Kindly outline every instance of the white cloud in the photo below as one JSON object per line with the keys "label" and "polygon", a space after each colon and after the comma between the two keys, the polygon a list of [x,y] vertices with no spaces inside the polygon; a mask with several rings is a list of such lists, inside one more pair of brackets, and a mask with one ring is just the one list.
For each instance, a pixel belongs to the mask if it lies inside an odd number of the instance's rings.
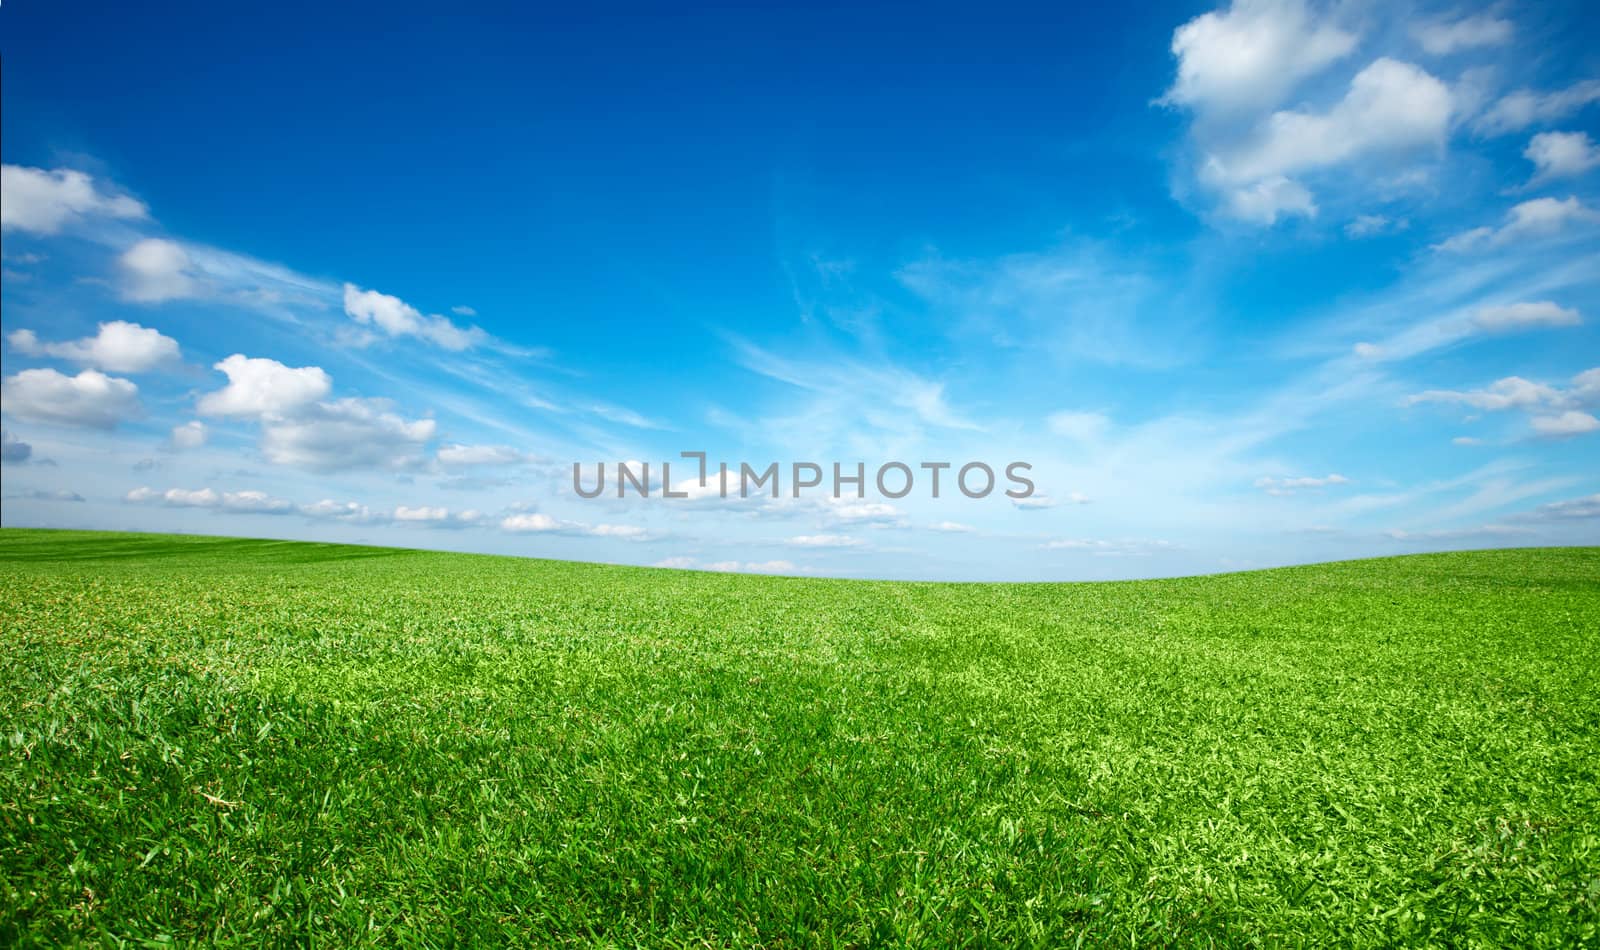
{"label": "white cloud", "polygon": [[415,336],[452,351],[461,351],[483,342],[488,337],[477,327],[460,328],[442,315],[425,316],[413,307],[396,297],[371,290],[364,291],[352,284],[346,283],[343,288],[344,310],[350,318],[363,325],[375,325],[389,336]]}
{"label": "white cloud", "polygon": [[207,427],[201,421],[193,420],[173,427],[170,434],[170,444],[177,449],[192,449],[204,445],[208,437]]}
{"label": "white cloud", "polygon": [[1412,29],[1412,33],[1424,50],[1433,55],[1447,55],[1463,49],[1501,45],[1510,41],[1514,31],[1513,25],[1508,21],[1487,13],[1480,13],[1451,21],[1435,20],[1417,24]]}
{"label": "white cloud", "polygon": [[1600,518],[1600,494],[1594,494],[1589,496],[1545,504],[1521,517],[1525,520],[1539,520],[1562,521],[1595,519]]}
{"label": "white cloud", "polygon": [[1344,98],[1326,113],[1279,111],[1270,117],[1252,141],[1226,155],[1212,155],[1204,172],[1210,180],[1237,186],[1271,185],[1256,205],[1302,204],[1306,201],[1280,181],[1281,176],[1340,164],[1367,154],[1442,145],[1448,131],[1452,105],[1449,87],[1417,66],[1381,57],[1355,75]]}
{"label": "white cloud", "polygon": [[1406,398],[1405,405],[1413,405],[1427,403],[1456,403],[1487,411],[1501,411],[1515,408],[1526,409],[1557,403],[1561,400],[1561,393],[1554,388],[1518,377],[1508,377],[1496,381],[1485,389],[1461,391],[1445,390],[1430,390]]}
{"label": "white cloud", "polygon": [[1600,165],[1600,149],[1585,132],[1545,132],[1533,136],[1523,155],[1536,165],[1535,183],[1560,178],[1578,176]]}
{"label": "white cloud", "polygon": [[1163,540],[1121,540],[1115,541],[1095,539],[1060,539],[1040,545],[1041,549],[1049,551],[1070,551],[1086,553],[1099,557],[1143,557],[1165,552],[1175,548],[1172,544]]}
{"label": "white cloud", "polygon": [[558,533],[637,541],[647,541],[656,538],[640,526],[614,524],[589,525],[585,523],[558,519],[546,514],[537,512],[525,512],[508,515],[501,520],[500,529],[515,533]]}
{"label": "white cloud", "polygon": [[684,570],[693,568],[697,562],[694,558],[682,556],[677,556],[664,559],[655,563],[653,567]]}
{"label": "white cloud", "polygon": [[437,451],[436,458],[442,465],[453,467],[503,465],[517,464],[527,460],[527,456],[513,447],[504,445],[469,445],[452,443],[441,446]]}
{"label": "white cloud", "polygon": [[468,317],[473,317],[477,315],[477,311],[473,307],[464,305],[451,306],[451,312],[457,316]]}
{"label": "white cloud", "polygon": [[475,510],[453,511],[445,507],[422,505],[413,506],[399,505],[391,511],[375,510],[356,502],[338,502],[326,499],[310,505],[302,505],[255,490],[220,491],[210,488],[192,489],[172,488],[164,491],[142,487],[126,493],[125,500],[132,503],[160,504],[165,506],[204,508],[233,513],[298,514],[311,518],[357,524],[416,526],[434,528],[461,528],[474,526],[483,520],[483,513]]}
{"label": "white cloud", "polygon": [[1328,24],[1317,23],[1304,4],[1295,0],[1237,0],[1225,10],[1208,12],[1184,24],[1174,32],[1170,49],[1178,61],[1177,77],[1162,101],[1203,111],[1229,113],[1274,106],[1300,82],[1350,53],[1356,45],[1356,34]]}
{"label": "white cloud", "polygon": [[1483,440],[1473,437],[1454,437],[1451,444],[1466,447],[1483,445]]}
{"label": "white cloud", "polygon": [[313,504],[300,506],[299,512],[308,517],[340,521],[351,523],[369,523],[386,520],[381,512],[376,512],[365,505],[355,502],[337,502],[330,499],[324,499]]}
{"label": "white cloud", "polygon": [[1234,188],[1226,194],[1225,208],[1230,217],[1264,226],[1275,224],[1280,217],[1300,216],[1314,219],[1319,210],[1309,190],[1284,176],[1279,175],[1241,187]]}
{"label": "white cloud", "polygon": [[32,456],[32,446],[28,443],[20,441],[8,430],[0,427],[0,463],[9,464],[19,464],[27,461]]}
{"label": "white cloud", "polygon": [[1481,329],[1491,331],[1504,331],[1542,327],[1565,327],[1581,325],[1582,321],[1578,311],[1570,308],[1564,308],[1551,301],[1535,301],[1480,308],[1472,318],[1473,325]]}
{"label": "white cloud", "polygon": [[775,560],[763,562],[742,562],[731,560],[708,563],[703,566],[705,570],[716,572],[732,573],[787,574],[797,573],[799,569],[792,562],[785,560]]}
{"label": "white cloud", "polygon": [[1351,348],[1355,356],[1364,359],[1375,359],[1383,356],[1383,351],[1381,347],[1375,344],[1368,342],[1358,342]]}
{"label": "white cloud", "polygon": [[558,520],[544,513],[523,513],[508,516],[501,520],[500,526],[503,530],[513,532],[555,532],[565,530],[569,527],[569,523]]}
{"label": "white cloud", "polygon": [[1303,476],[1299,477],[1261,477],[1254,482],[1255,486],[1271,496],[1289,496],[1303,490],[1318,490],[1326,487],[1350,484],[1350,479],[1335,473],[1322,477]]}
{"label": "white cloud", "polygon": [[423,506],[415,507],[402,506],[396,506],[394,513],[395,520],[402,521],[422,522],[441,521],[448,519],[450,515],[448,508]]}
{"label": "white cloud", "polygon": [[1474,122],[1474,129],[1485,134],[1501,134],[1526,128],[1535,124],[1559,120],[1600,99],[1600,80],[1592,79],[1578,82],[1564,89],[1544,93],[1523,89],[1506,95],[1487,110]]}
{"label": "white cloud", "polygon": [[1505,223],[1498,228],[1482,226],[1458,234],[1434,246],[1434,250],[1458,253],[1503,245],[1516,239],[1550,236],[1558,233],[1571,223],[1592,223],[1600,220],[1600,214],[1582,204],[1575,195],[1562,200],[1546,197],[1525,201],[1513,207],[1507,214]]}
{"label": "white cloud", "polygon": [[121,320],[100,323],[95,336],[55,343],[41,342],[33,331],[25,329],[14,330],[7,338],[12,348],[28,356],[59,358],[111,372],[134,373],[145,372],[178,362],[181,353],[177,341],[153,329]]}
{"label": "white cloud", "polygon": [[1042,510],[1056,507],[1057,503],[1053,498],[1043,494],[1035,494],[1025,498],[1011,498],[1012,503],[1016,508],[1026,510]]}
{"label": "white cloud", "polygon": [[1541,436],[1559,438],[1592,432],[1600,429],[1600,419],[1589,413],[1576,410],[1570,410],[1557,415],[1535,416],[1529,422],[1536,434]]}
{"label": "white cloud", "polygon": [[148,238],[135,243],[117,260],[124,277],[121,293],[124,299],[144,304],[200,296],[204,287],[188,251],[175,241],[157,238]]}
{"label": "white cloud", "polygon": [[261,425],[260,451],[271,462],[319,471],[331,471],[361,467],[408,468],[422,463],[422,446],[433,438],[438,424],[431,418],[408,420],[393,412],[387,400],[354,398],[319,401],[331,391],[331,377],[317,366],[290,368],[277,361],[234,354],[214,366],[229,377],[228,385],[203,397],[197,406],[200,414],[257,419]]}
{"label": "white cloud", "polygon": [[435,434],[436,422],[432,419],[407,420],[390,410],[387,401],[355,398],[345,398],[331,402],[316,403],[297,409],[293,415],[266,415],[262,421],[261,452],[271,462],[318,471],[330,471],[362,467],[405,468],[422,462],[421,448]]}
{"label": "white cloud", "polygon": [[134,503],[157,503],[172,507],[194,507],[241,513],[286,514],[295,512],[298,508],[291,502],[254,489],[234,492],[218,492],[212,488],[192,489],[174,488],[160,491],[147,487],[141,487],[127,493],[124,500]]}
{"label": "white cloud", "polygon": [[146,206],[131,197],[109,194],[98,187],[92,177],[82,172],[68,169],[48,170],[7,164],[0,167],[0,230],[15,230],[40,234],[56,234],[67,224],[86,217],[99,216],[126,219],[144,218],[147,213]]}
{"label": "white cloud", "polygon": [[248,358],[241,354],[233,354],[212,367],[227,375],[230,381],[223,389],[207,394],[199,401],[198,408],[202,414],[220,416],[256,417],[294,412],[326,396],[331,391],[331,378],[318,366],[291,368],[274,360],[263,358]]}
{"label": "white cloud", "polygon": [[1393,219],[1387,216],[1378,214],[1363,214],[1356,217],[1344,227],[1345,236],[1355,239],[1370,237],[1385,233],[1403,231],[1409,227],[1409,221],[1405,219]]}
{"label": "white cloud", "polygon": [[410,506],[400,505],[395,508],[390,518],[395,524],[415,525],[433,528],[461,528],[470,527],[481,523],[484,517],[483,513],[474,509],[469,509],[453,512],[448,508],[440,506]]}
{"label": "white cloud", "polygon": [[[898,525],[903,523],[904,517],[902,512],[893,505],[882,502],[873,502],[857,499],[828,497],[824,499],[824,519],[830,522],[852,524]],[[945,483],[941,483],[941,490],[945,490]]]}
{"label": "white cloud", "polygon": [[1561,388],[1516,377],[1501,378],[1482,390],[1432,390],[1408,397],[1405,405],[1428,403],[1458,404],[1486,411],[1522,410],[1530,415],[1530,426],[1535,434],[1544,437],[1564,437],[1588,433],[1600,428],[1600,421],[1583,409],[1600,405],[1600,366],[1576,374],[1567,387]]}
{"label": "white cloud", "polygon": [[934,531],[948,533],[971,533],[976,530],[973,526],[961,523],[946,521],[941,521],[929,525],[929,529]]}
{"label": "white cloud", "polygon": [[839,548],[860,546],[864,543],[859,539],[846,535],[824,534],[802,535],[789,538],[786,543],[792,546],[819,548]]}
{"label": "white cloud", "polygon": [[614,524],[598,524],[587,528],[582,532],[592,536],[616,538],[631,540],[646,540],[649,536],[649,532],[641,526]]}
{"label": "white cloud", "polygon": [[1402,530],[1390,530],[1383,534],[1394,541],[1459,541],[1479,539],[1495,539],[1528,535],[1531,529],[1505,525],[1488,524],[1472,528],[1436,530],[1415,532]]}
{"label": "white cloud", "polygon": [[53,369],[29,369],[5,379],[3,385],[3,412],[16,418],[37,422],[107,429],[141,412],[137,386],[129,380],[106,375],[94,369],[86,369],[74,376],[67,376]]}

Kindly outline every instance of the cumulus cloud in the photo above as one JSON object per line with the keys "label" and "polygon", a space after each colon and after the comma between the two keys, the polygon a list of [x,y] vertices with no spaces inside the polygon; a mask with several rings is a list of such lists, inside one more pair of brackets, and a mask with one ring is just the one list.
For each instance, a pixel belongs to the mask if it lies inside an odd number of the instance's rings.
{"label": "cumulus cloud", "polygon": [[[1211,121],[1205,112],[1198,112],[1193,132],[1202,154],[1197,173],[1200,184],[1218,198],[1220,212],[1231,218],[1265,227],[1291,217],[1313,218],[1320,212],[1316,197],[1302,178],[1375,158],[1444,147],[1457,105],[1447,84],[1414,64],[1382,56],[1355,73],[1338,102],[1323,108],[1283,109],[1267,115],[1246,110],[1224,122]],[[1389,220],[1373,215],[1353,227],[1353,234],[1372,234],[1390,226]],[[1259,4],[1260,11],[1279,8],[1284,4]],[[1304,8],[1294,5],[1295,16],[1304,16]]]}
{"label": "cumulus cloud", "polygon": [[1430,403],[1455,404],[1486,411],[1519,410],[1530,414],[1530,425],[1535,435],[1548,438],[1561,438],[1590,433],[1600,427],[1600,421],[1585,410],[1600,404],[1600,366],[1575,375],[1567,387],[1557,387],[1516,377],[1503,378],[1480,390],[1431,390],[1406,398],[1405,405]]}
{"label": "cumulus cloud", "polygon": [[538,512],[524,512],[509,514],[500,521],[501,530],[513,533],[554,533],[639,541],[655,540],[657,536],[640,526],[614,524],[591,524],[560,519]]}
{"label": "cumulus cloud", "polygon": [[15,418],[38,422],[112,430],[118,423],[141,413],[137,386],[129,380],[104,374],[94,369],[86,369],[74,376],[67,376],[53,369],[29,369],[7,378],[3,382],[3,412]]}
{"label": "cumulus cloud", "polygon": [[514,532],[557,532],[565,529],[570,523],[561,521],[543,513],[532,512],[509,515],[502,520],[500,525],[503,530]]}
{"label": "cumulus cloud", "polygon": [[801,547],[824,548],[840,548],[861,546],[864,542],[859,539],[847,535],[827,534],[817,534],[815,535],[802,535],[789,538],[786,543],[792,546]]}
{"label": "cumulus cloud", "polygon": [[26,462],[32,456],[32,446],[28,443],[20,441],[8,430],[0,428],[0,463],[9,464],[18,464]]}
{"label": "cumulus cloud", "polygon": [[438,506],[406,506],[402,505],[395,508],[392,515],[392,520],[397,523],[435,527],[468,527],[478,523],[484,518],[483,513],[473,509],[452,512],[449,508]]}
{"label": "cumulus cloud", "polygon": [[451,443],[441,446],[436,453],[436,459],[442,465],[449,467],[489,466],[518,464],[528,460],[528,456],[513,447],[504,445],[471,445]]}
{"label": "cumulus cloud", "polygon": [[1465,49],[1501,45],[1510,41],[1514,32],[1513,26],[1509,21],[1487,13],[1480,13],[1452,20],[1433,20],[1414,25],[1412,34],[1425,51],[1434,55],[1447,55]]}
{"label": "cumulus cloud", "polygon": [[416,309],[398,298],[372,290],[364,290],[348,282],[343,288],[345,313],[358,324],[375,326],[390,337],[414,336],[451,351],[461,351],[481,343],[488,337],[477,327],[458,327],[447,318],[437,315],[425,316]]}
{"label": "cumulus cloud", "polygon": [[1223,114],[1270,107],[1281,101],[1297,84],[1350,53],[1356,47],[1357,35],[1331,24],[1317,23],[1304,3],[1293,0],[1235,0],[1226,10],[1205,13],[1180,26],[1172,36],[1171,51],[1178,61],[1177,77],[1162,102]]}
{"label": "cumulus cloud", "polygon": [[371,508],[358,502],[340,502],[328,499],[304,506],[257,490],[221,491],[208,487],[196,489],[174,488],[159,490],[145,486],[130,491],[123,497],[128,503],[211,509],[223,512],[280,515],[296,514],[312,519],[334,521],[349,524],[413,526],[435,528],[464,528],[481,524],[485,517],[482,512],[471,509],[457,511],[441,506],[419,505],[398,505],[391,510]]}
{"label": "cumulus cloud", "polygon": [[1600,78],[1578,82],[1564,89],[1546,92],[1524,89],[1513,92],[1501,98],[1481,114],[1473,125],[1479,133],[1492,135],[1517,131],[1533,125],[1560,120],[1595,102],[1600,100]]}
{"label": "cumulus cloud", "polygon": [[1328,487],[1349,484],[1350,480],[1342,475],[1335,473],[1320,477],[1303,476],[1299,477],[1261,477],[1254,482],[1255,486],[1271,496],[1290,496],[1302,491],[1317,490]]}
{"label": "cumulus cloud", "polygon": [[1040,545],[1041,550],[1054,551],[1069,551],[1085,553],[1100,557],[1144,557],[1173,550],[1175,545],[1163,540],[1113,540],[1091,539],[1060,539],[1050,541]]}
{"label": "cumulus cloud", "polygon": [[293,415],[269,415],[262,418],[261,452],[271,462],[319,471],[330,471],[361,467],[406,468],[422,462],[422,448],[435,434],[436,422],[432,419],[406,420],[391,410],[386,400],[346,398],[335,401],[309,404],[296,409]]}
{"label": "cumulus cloud", "polygon": [[198,296],[202,293],[203,283],[188,252],[177,242],[159,238],[147,238],[136,243],[119,257],[118,264],[123,276],[121,292],[124,299],[142,303],[153,303]]}
{"label": "cumulus cloud", "polygon": [[971,533],[976,530],[973,526],[961,523],[949,521],[941,521],[929,525],[929,529],[934,531],[946,533]]}
{"label": "cumulus cloud", "polygon": [[1208,177],[1234,185],[1276,180],[1281,176],[1342,163],[1362,155],[1442,144],[1447,134],[1452,105],[1448,86],[1417,66],[1381,57],[1355,75],[1344,98],[1325,113],[1281,111],[1272,115],[1253,139],[1227,155],[1213,155],[1207,166]]}
{"label": "cumulus cloud", "polygon": [[1536,301],[1482,307],[1472,316],[1472,323],[1479,329],[1496,332],[1545,327],[1565,327],[1581,325],[1582,321],[1578,311],[1571,308],[1564,308],[1551,301]]}
{"label": "cumulus cloud", "polygon": [[207,428],[201,421],[193,420],[173,427],[170,433],[169,440],[172,447],[179,450],[198,448],[206,443],[208,436]]}
{"label": "cumulus cloud", "polygon": [[64,359],[109,372],[136,373],[148,371],[177,363],[181,357],[178,342],[154,329],[121,320],[99,323],[96,335],[75,340],[52,343],[40,341],[33,330],[19,329],[9,334],[7,339],[12,348],[23,355]]}
{"label": "cumulus cloud", "polygon": [[1309,190],[1284,176],[1278,175],[1247,185],[1234,188],[1226,193],[1224,208],[1230,216],[1240,220],[1265,226],[1273,225],[1280,218],[1297,216],[1315,218],[1319,210]]}
{"label": "cumulus cloud", "polygon": [[301,506],[300,513],[307,517],[359,524],[378,522],[387,520],[382,512],[376,511],[363,504],[351,501],[341,502],[330,499],[324,499],[315,503]]}
{"label": "cumulus cloud", "polygon": [[899,523],[903,518],[903,514],[899,509],[889,503],[830,498],[826,499],[826,512],[829,520],[844,523]]}
{"label": "cumulus cloud", "polygon": [[704,570],[716,572],[731,573],[778,574],[791,574],[800,572],[795,564],[786,560],[774,560],[762,562],[741,562],[734,560],[707,563],[703,566]]}
{"label": "cumulus cloud", "polygon": [[318,471],[331,471],[363,467],[410,468],[422,464],[424,446],[436,433],[437,423],[431,418],[409,420],[397,414],[387,400],[349,397],[325,402],[333,383],[326,372],[315,366],[292,368],[274,360],[234,354],[213,367],[229,377],[225,388],[205,395],[197,405],[202,415],[255,419],[261,426],[260,450],[270,462]]}
{"label": "cumulus cloud", "polygon": [[196,507],[236,513],[289,514],[298,510],[293,503],[257,490],[227,491],[219,492],[211,488],[194,489],[172,488],[162,491],[144,486],[126,493],[125,500],[131,503],[160,504],[170,507]]}
{"label": "cumulus cloud", "polygon": [[1600,213],[1586,206],[1574,195],[1562,200],[1546,197],[1525,201],[1515,206],[1507,213],[1505,222],[1499,228],[1482,226],[1457,234],[1434,246],[1437,251],[1459,253],[1500,246],[1517,239],[1552,236],[1559,233],[1571,224],[1593,223],[1600,220]]}
{"label": "cumulus cloud", "polygon": [[1600,429],[1600,419],[1589,413],[1576,410],[1569,410],[1555,415],[1533,417],[1529,423],[1537,435],[1553,438],[1560,438],[1589,433]]}
{"label": "cumulus cloud", "polygon": [[331,391],[331,378],[318,366],[291,368],[275,360],[233,354],[212,367],[227,375],[229,382],[223,389],[204,395],[197,406],[202,414],[218,416],[253,417],[294,412],[326,396]]}
{"label": "cumulus cloud", "polygon": [[1523,155],[1535,164],[1536,171],[1532,184],[1559,178],[1579,176],[1600,165],[1600,149],[1585,132],[1545,132],[1533,136]]}
{"label": "cumulus cloud", "polygon": [[812,573],[812,569],[800,567],[788,560],[774,560],[762,562],[743,562],[736,560],[727,560],[701,563],[697,558],[682,556],[675,556],[666,558],[655,563],[653,567],[683,570],[696,570],[726,573],[793,574]]}
{"label": "cumulus cloud", "polygon": [[144,218],[148,211],[142,203],[128,196],[112,194],[102,189],[90,175],[76,170],[64,169],[49,170],[7,164],[0,167],[0,230],[25,232],[48,235],[57,233],[69,224],[88,217],[98,216],[122,219]]}

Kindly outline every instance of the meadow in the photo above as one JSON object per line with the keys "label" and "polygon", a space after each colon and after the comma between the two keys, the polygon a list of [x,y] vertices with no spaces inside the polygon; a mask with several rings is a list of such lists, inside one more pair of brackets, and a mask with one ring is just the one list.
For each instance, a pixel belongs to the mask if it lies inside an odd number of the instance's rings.
{"label": "meadow", "polygon": [[1175,580],[1071,584],[943,584],[756,577],[305,543],[3,529],[0,547],[0,945],[92,944],[652,946],[1600,946],[1600,548],[1486,551],[1404,557]]}

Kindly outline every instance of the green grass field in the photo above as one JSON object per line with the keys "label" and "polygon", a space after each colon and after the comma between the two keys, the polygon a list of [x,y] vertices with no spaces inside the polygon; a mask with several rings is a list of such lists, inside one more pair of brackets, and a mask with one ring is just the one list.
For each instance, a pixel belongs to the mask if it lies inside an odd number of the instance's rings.
{"label": "green grass field", "polygon": [[886,583],[737,576],[301,543],[7,529],[0,532],[0,873],[0,944],[118,943],[701,946],[1359,945],[1576,946],[1600,944],[1600,548],[1440,554],[1156,582],[1039,585]]}

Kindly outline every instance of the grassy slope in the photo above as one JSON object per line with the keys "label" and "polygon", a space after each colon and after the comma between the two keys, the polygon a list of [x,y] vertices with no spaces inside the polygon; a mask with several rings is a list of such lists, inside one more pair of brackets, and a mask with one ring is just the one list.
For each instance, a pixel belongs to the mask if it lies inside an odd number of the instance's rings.
{"label": "grassy slope", "polygon": [[0,532],[0,943],[171,936],[251,943],[311,935],[330,943],[911,944],[1306,942],[1596,945],[1600,921],[1600,548],[1430,555],[1171,581],[1061,585],[948,585],[763,578],[279,542],[9,530]]}

